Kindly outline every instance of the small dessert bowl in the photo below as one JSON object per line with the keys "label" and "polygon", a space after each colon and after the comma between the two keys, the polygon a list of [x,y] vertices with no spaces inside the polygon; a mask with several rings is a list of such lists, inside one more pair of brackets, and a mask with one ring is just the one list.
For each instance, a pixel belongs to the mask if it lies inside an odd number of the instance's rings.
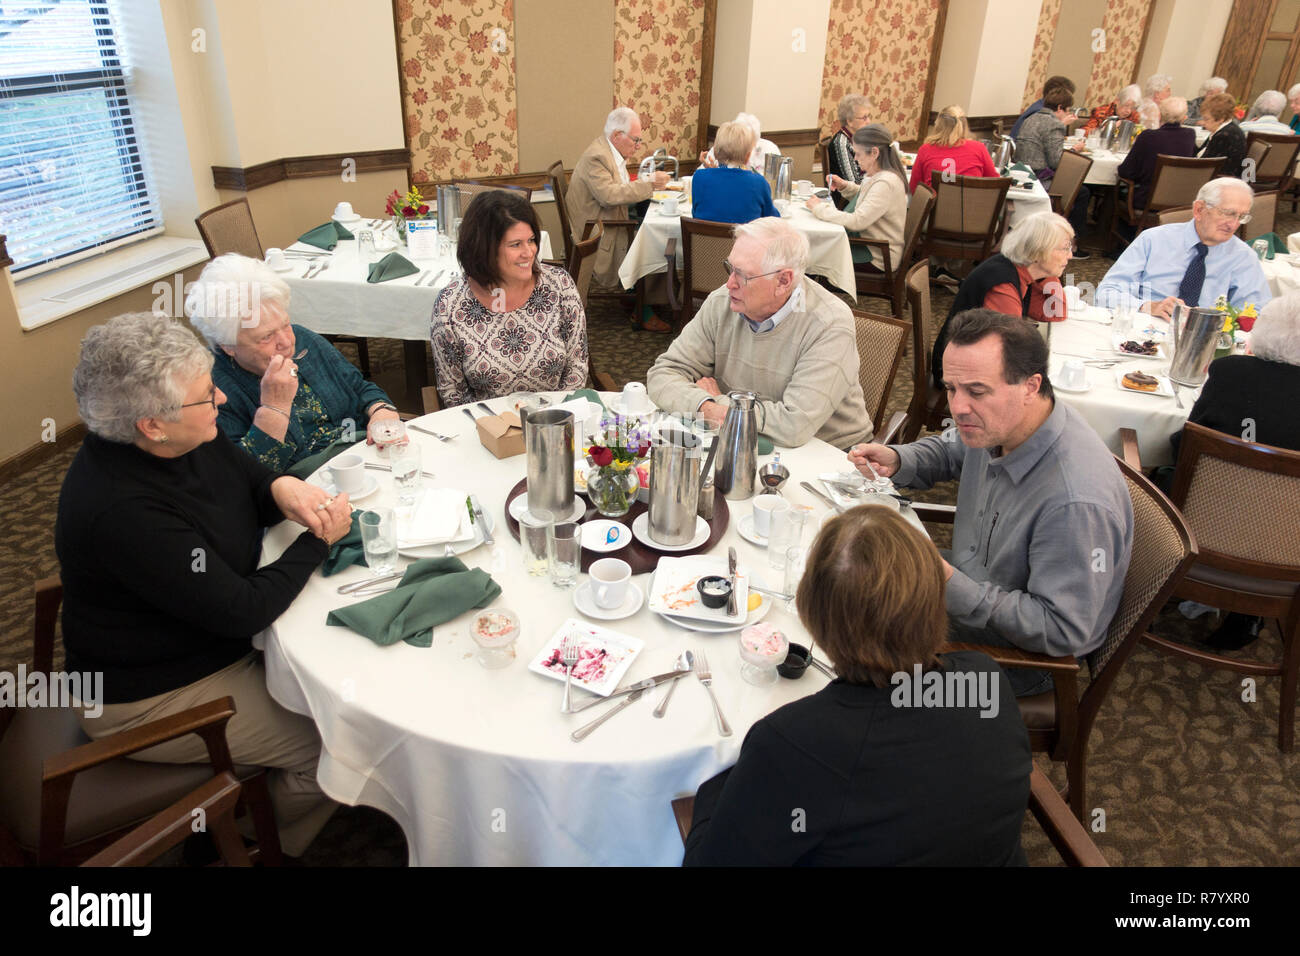
{"label": "small dessert bowl", "polygon": [[515,658],[514,645],[520,634],[520,620],[516,613],[506,608],[492,607],[477,612],[470,622],[470,633],[478,647],[477,659],[479,664],[488,669],[499,669],[510,665]]}
{"label": "small dessert bowl", "polygon": [[779,629],[768,623],[759,623],[743,628],[739,640],[739,651],[742,662],[741,675],[746,682],[756,686],[769,686],[777,681],[777,667],[785,662],[789,651],[789,643],[786,637]]}

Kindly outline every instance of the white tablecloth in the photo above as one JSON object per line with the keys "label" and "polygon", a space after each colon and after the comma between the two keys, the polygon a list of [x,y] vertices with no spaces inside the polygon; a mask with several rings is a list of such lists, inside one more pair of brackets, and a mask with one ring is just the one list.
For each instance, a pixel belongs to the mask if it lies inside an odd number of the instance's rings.
{"label": "white tablecloth", "polygon": [[1296,268],[1300,260],[1300,232],[1288,235],[1287,242],[1290,255],[1278,253],[1272,260],[1261,260],[1260,264],[1268,282],[1271,294],[1275,297],[1300,289],[1300,269]]}
{"label": "white tablecloth", "polygon": [[1028,216],[1040,212],[1051,211],[1050,197],[1042,182],[1035,178],[1032,182],[1032,190],[1027,191],[1014,184],[1007,192],[1007,214],[1009,226],[1013,227]]}
{"label": "white tablecloth", "polygon": [[[1148,467],[1173,463],[1168,437],[1182,429],[1200,389],[1181,388],[1180,397],[1185,407],[1179,410],[1174,398],[1123,390],[1116,382],[1116,368],[1135,369],[1152,374],[1167,370],[1169,359],[1120,356],[1111,351],[1111,325],[1075,318],[1051,325],[1049,376],[1053,382],[1059,381],[1061,365],[1072,358],[1117,360],[1121,365],[1111,368],[1085,366],[1089,387],[1086,393],[1070,393],[1056,389],[1055,396],[1078,411],[1116,455],[1120,453],[1119,428],[1128,426],[1136,430],[1143,464]],[[1166,335],[1158,335],[1146,330],[1166,331],[1169,323],[1140,314],[1129,337],[1140,340],[1150,338],[1163,342],[1167,351],[1173,351]],[[1088,314],[1103,317],[1107,310],[1090,309]]]}
{"label": "white tablecloth", "polygon": [[[647,642],[624,680],[635,680],[668,670],[684,648],[708,652],[719,702],[735,734],[720,738],[707,694],[693,676],[680,685],[663,720],[651,716],[663,688],[633,704],[578,744],[568,733],[602,713],[604,704],[573,716],[558,713],[563,684],[529,672],[526,666],[567,617],[579,617],[569,592],[523,574],[521,550],[504,525],[505,494],[525,474],[524,456],[499,461],[482,448],[461,409],[455,407],[419,420],[456,441],[443,444],[416,432],[431,485],[473,490],[496,523],[496,548],[480,547],[462,559],[490,571],[504,589],[495,604],[515,609],[524,621],[515,661],[505,669],[487,671],[475,661],[467,614],[434,630],[433,647],[418,650],[403,643],[381,648],[346,628],[325,626],[326,612],[350,600],[335,593],[338,585],[367,578],[368,570],[356,566],[327,579],[317,573],[272,629],[265,646],[269,690],[282,705],[314,718],[324,742],[318,777],[325,792],[342,803],[376,806],[397,820],[407,837],[412,865],[677,865],[683,854],[669,802],[733,763],[750,724],[780,706],[824,687],[827,679],[811,669],[800,681],[780,680],[769,688],[754,687],[741,680],[736,633],[707,635],[676,628],[643,607],[634,616],[604,625]],[[844,453],[816,439],[802,448],[780,450],[793,478],[783,490],[788,501],[814,509],[803,542],[809,544],[826,507],[797,484],[826,470],[848,470]],[[730,502],[730,527],[713,551],[725,562],[726,547],[733,544],[756,582],[781,587],[783,572],[768,567],[766,552],[737,536],[737,521],[751,510],[748,501]],[[764,618],[806,645],[806,631],[780,601]],[[267,533],[264,560],[278,556],[300,529],[286,522]],[[357,504],[391,503],[391,482],[380,474],[381,489]],[[646,592],[651,574],[632,578]],[[363,457],[374,459],[374,450],[359,445]]]}
{"label": "white tablecloth", "polygon": [[[856,297],[852,255],[846,230],[840,225],[820,220],[796,200],[789,220],[809,239],[810,249],[809,273],[823,276],[840,289]],[[619,278],[625,288],[631,289],[639,279],[651,274],[666,272],[665,252],[669,239],[678,238],[677,261],[681,265],[681,217],[661,215],[659,203],[651,202],[645,219],[635,236],[619,270]],[[686,205],[684,215],[690,215],[690,207]]]}
{"label": "white tablecloth", "polygon": [[1116,185],[1118,181],[1117,171],[1127,154],[1110,151],[1102,148],[1090,149],[1089,157],[1094,161],[1084,181],[1086,185]]}
{"label": "white tablecloth", "polygon": [[[283,275],[291,289],[290,316],[292,321],[319,333],[355,335],[421,341],[428,340],[434,302],[441,291],[460,270],[454,253],[432,259],[413,259],[404,245],[395,249],[422,270],[409,276],[373,284],[366,282],[366,270],[360,262],[355,239],[339,241],[329,261],[330,265],[318,278],[302,279],[307,269],[307,260],[290,257],[293,270]],[[553,257],[549,235],[543,230],[538,255],[545,260]],[[385,221],[386,225],[376,231],[378,240],[393,241],[393,227]],[[287,250],[322,252],[314,247],[295,242]],[[432,283],[426,273],[443,273]],[[358,225],[348,227],[355,233],[365,227]],[[421,279],[426,281],[418,287],[414,284]]]}

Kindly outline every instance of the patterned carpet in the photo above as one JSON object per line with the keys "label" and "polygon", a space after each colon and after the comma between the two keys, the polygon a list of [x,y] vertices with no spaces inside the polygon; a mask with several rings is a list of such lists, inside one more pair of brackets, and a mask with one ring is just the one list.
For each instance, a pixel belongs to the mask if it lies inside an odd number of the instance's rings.
{"label": "patterned carpet", "polygon": [[[1300,754],[1283,755],[1277,750],[1278,679],[1259,679],[1257,702],[1243,703],[1241,677],[1225,672],[1207,671],[1140,645],[1120,674],[1100,714],[1089,744],[1088,803],[1096,841],[1112,865],[1300,865]],[[53,549],[53,527],[58,491],[75,450],[67,450],[0,488],[0,510],[7,517],[0,538],[0,670],[30,659],[31,586],[35,580],[58,572]],[[406,864],[405,841],[397,825],[382,813],[363,807],[340,809],[302,861],[315,866],[401,866]],[[631,330],[623,308],[594,303],[587,320],[593,365],[612,374],[618,383],[641,380],[670,337]],[[1168,607],[1154,626],[1157,632],[1193,640],[1214,628],[1213,616],[1190,622]],[[1059,866],[1060,860],[1028,814],[1023,838],[1031,864]],[[376,377],[388,377],[402,368],[398,342],[372,339],[372,366]],[[889,409],[906,408],[913,390],[909,356],[904,362],[889,401]],[[1097,256],[1071,264],[1077,279],[1098,283],[1112,260]],[[1241,654],[1269,660],[1280,656],[1280,643],[1269,633]],[[936,285],[932,301],[937,321],[951,306],[952,294]],[[956,499],[952,483],[916,497],[950,503]],[[1064,782],[1063,770],[1039,755],[1039,762],[1059,786]],[[1300,228],[1300,221],[1286,216],[1276,230],[1283,235]],[[880,300],[863,300],[862,307],[884,313],[888,306]]]}

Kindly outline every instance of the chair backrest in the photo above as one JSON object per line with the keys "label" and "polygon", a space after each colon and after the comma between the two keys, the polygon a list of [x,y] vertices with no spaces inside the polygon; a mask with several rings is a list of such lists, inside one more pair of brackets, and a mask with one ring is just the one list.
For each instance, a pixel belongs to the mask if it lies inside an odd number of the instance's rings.
{"label": "chair backrest", "polygon": [[1300,452],[1249,442],[1188,422],[1184,427],[1171,496],[1193,529],[1200,547],[1200,563],[1226,571],[1277,580],[1300,581]]}
{"label": "chair backrest", "polygon": [[1249,131],[1247,135],[1247,156],[1252,146],[1256,142],[1269,144],[1271,148],[1262,160],[1256,165],[1253,184],[1258,188],[1275,188],[1284,189],[1294,176],[1294,168],[1300,149],[1300,136],[1288,134],[1278,134]]}
{"label": "chair backrest", "polygon": [[909,199],[905,218],[904,241],[900,261],[894,264],[895,272],[905,271],[911,264],[915,256],[915,252],[935,202],[935,192],[926,184],[918,184],[916,191]]}
{"label": "chair backrest", "polygon": [[1277,189],[1255,192],[1250,213],[1251,221],[1238,227],[1237,235],[1244,241],[1249,242],[1258,237],[1275,231],[1278,202],[1280,194]]}
{"label": "chair backrest", "polygon": [[1245,159],[1251,162],[1244,167],[1243,172],[1249,171],[1250,177],[1245,181],[1253,183],[1258,176],[1261,168],[1265,168],[1266,159],[1272,148],[1272,144],[1262,139],[1255,138],[1252,134],[1248,139],[1248,145]]}
{"label": "chair backrest", "polygon": [[1152,211],[1173,206],[1191,205],[1201,187],[1218,175],[1224,157],[1186,157],[1158,153],[1154,169],[1151,190],[1146,208]]}
{"label": "chair backrest", "polygon": [[1092,159],[1069,150],[1063,150],[1048,192],[1055,211],[1061,215],[1068,217],[1081,187],[1093,163]]}
{"label": "chair backrest", "polygon": [[531,201],[532,187],[502,183],[486,183],[470,180],[453,180],[452,184],[459,188],[461,196],[461,207],[462,215],[469,202],[478,194],[495,190],[503,190],[518,193],[527,201]]}
{"label": "chair backrest", "polygon": [[561,160],[557,160],[547,170],[556,204],[561,226],[562,237],[565,251],[566,261],[572,249],[574,241],[567,208],[567,176]]}
{"label": "chair backrest", "polygon": [[929,365],[930,352],[931,298],[930,292],[929,259],[924,259],[910,268],[905,277],[905,292],[912,325],[914,406],[922,400],[930,382]]}
{"label": "chair backrest", "polygon": [[1161,210],[1155,214],[1157,220],[1160,225],[1191,221],[1194,215],[1194,211],[1191,205],[1166,208]]}
{"label": "chair backrest", "polygon": [[604,232],[603,222],[597,221],[588,223],[582,240],[574,243],[566,264],[566,268],[575,284],[585,311],[589,290],[594,272],[597,251]]}
{"label": "chair backrest", "polygon": [[894,379],[909,337],[910,324],[900,319],[857,310],[853,310],[859,363],[859,381],[863,391],[866,408],[872,420],[873,433],[879,432]]}
{"label": "chair backrest", "polygon": [[247,199],[241,198],[220,205],[202,213],[194,220],[210,257],[215,257],[229,253],[236,253],[252,258],[263,259],[264,251],[257,234]]}
{"label": "chair backrest", "polygon": [[682,217],[681,222],[683,274],[681,326],[692,319],[698,304],[712,292],[727,282],[728,276],[723,264],[734,243],[732,224]]}
{"label": "chair backrest", "polygon": [[936,194],[929,226],[929,237],[969,241],[991,238],[998,227],[1003,211],[1007,193],[1013,180],[1003,177],[957,176],[945,181],[943,171],[933,170],[931,174],[931,186]]}
{"label": "chair backrest", "polygon": [[429,414],[441,410],[441,403],[437,391],[436,386],[429,385],[421,387],[421,394],[423,410],[424,414]]}

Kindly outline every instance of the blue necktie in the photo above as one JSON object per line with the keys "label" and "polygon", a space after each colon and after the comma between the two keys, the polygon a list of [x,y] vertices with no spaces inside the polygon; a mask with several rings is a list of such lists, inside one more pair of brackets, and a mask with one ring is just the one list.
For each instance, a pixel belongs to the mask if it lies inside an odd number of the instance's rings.
{"label": "blue necktie", "polygon": [[1178,289],[1178,297],[1190,308],[1198,307],[1202,289],[1206,275],[1205,260],[1209,247],[1200,241],[1195,246],[1195,254],[1188,267]]}

